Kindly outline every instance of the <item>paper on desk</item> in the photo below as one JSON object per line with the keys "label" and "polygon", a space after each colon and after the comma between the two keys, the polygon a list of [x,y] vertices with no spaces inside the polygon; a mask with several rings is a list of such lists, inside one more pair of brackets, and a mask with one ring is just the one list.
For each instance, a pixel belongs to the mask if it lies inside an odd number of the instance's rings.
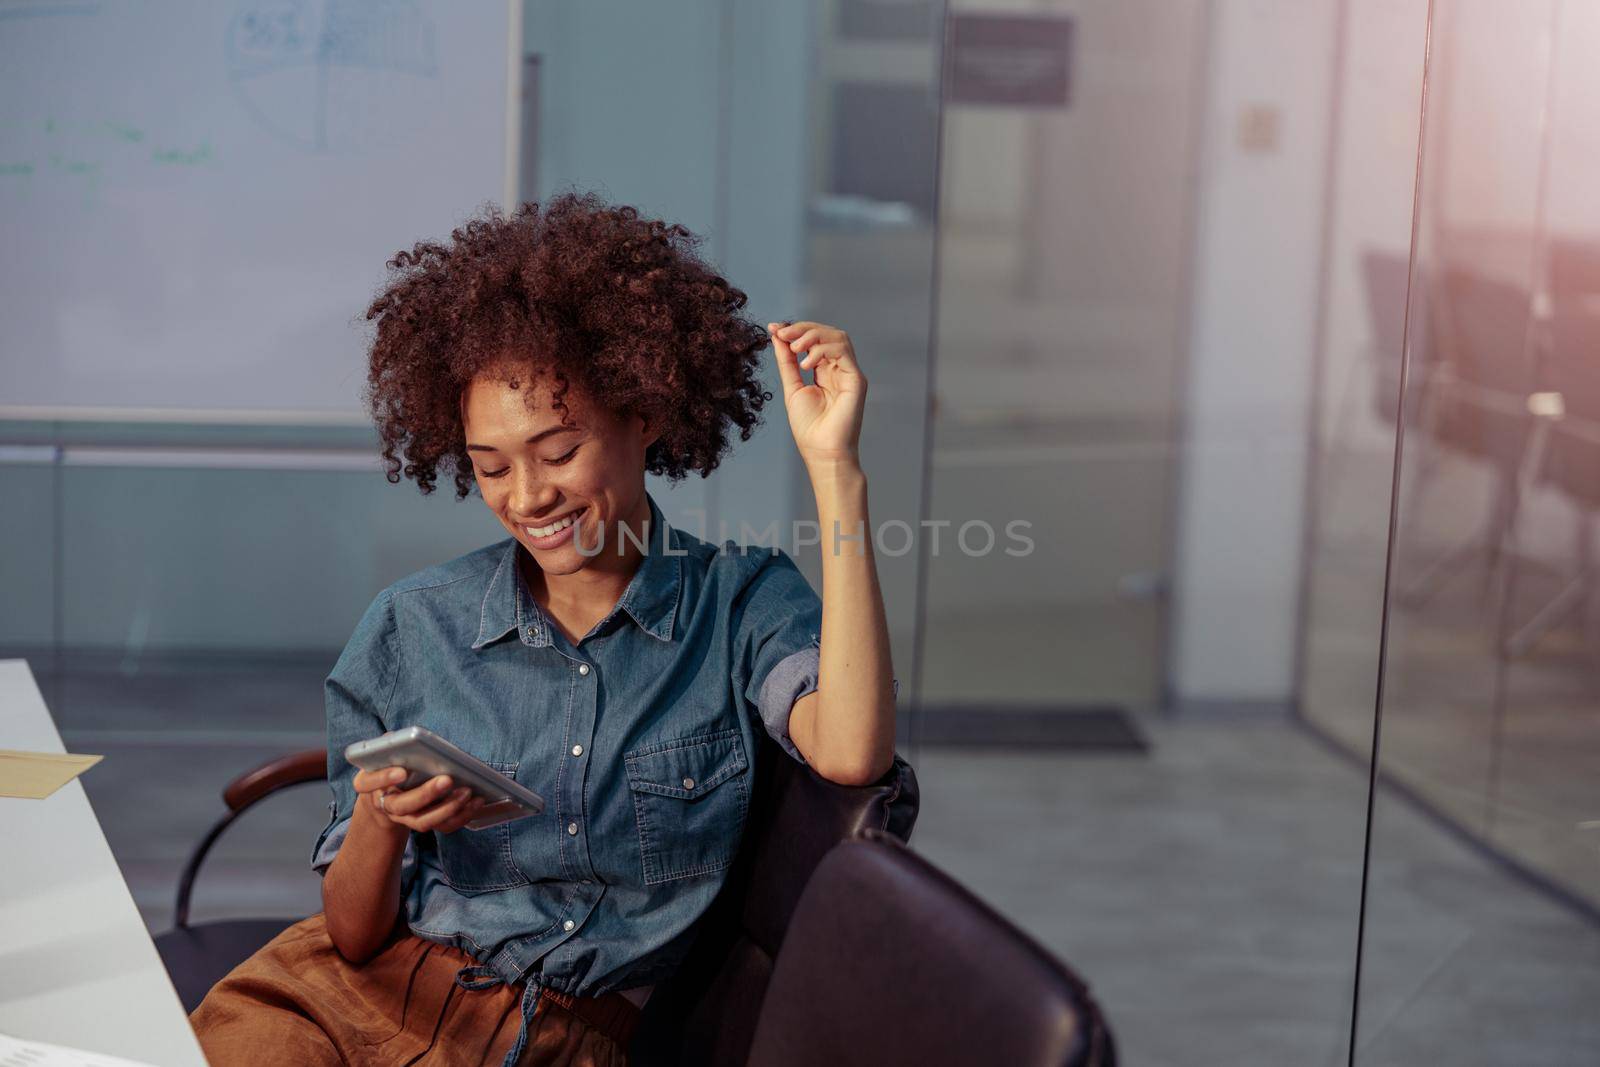
{"label": "paper on desk", "polygon": [[[101,755],[47,753],[0,749],[0,796],[36,799],[45,798],[102,759]],[[0,1067],[9,1067],[4,1060],[0,1060]]]}
{"label": "paper on desk", "polygon": [[0,1034],[0,1067],[151,1067],[143,1062],[102,1054],[72,1049],[63,1046],[23,1040]]}

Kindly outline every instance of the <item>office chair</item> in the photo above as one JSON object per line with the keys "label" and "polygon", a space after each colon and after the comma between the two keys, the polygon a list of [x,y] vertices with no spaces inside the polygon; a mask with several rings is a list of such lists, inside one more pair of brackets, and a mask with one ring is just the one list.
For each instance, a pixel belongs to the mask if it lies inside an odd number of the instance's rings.
{"label": "office chair", "polygon": [[[1558,299],[1550,324],[1550,343],[1540,371],[1541,390],[1551,399],[1555,415],[1538,422],[1529,468],[1533,483],[1556,488],[1575,509],[1574,549],[1575,562],[1560,591],[1513,631],[1501,635],[1503,654],[1513,658],[1526,654],[1537,640],[1568,615],[1585,607],[1593,590],[1594,568],[1593,550],[1594,518],[1600,507],[1600,305],[1591,294],[1574,294],[1571,300]],[[1518,562],[1516,526],[1507,532],[1513,568]],[[1513,569],[1507,591],[1513,611],[1517,605],[1515,573]],[[1503,617],[1511,624],[1509,611]]]}
{"label": "office chair", "polygon": [[1008,1067],[1115,1067],[1116,1051],[1109,1025],[1084,981],[1019,929],[891,835],[867,828],[832,849],[813,873],[795,911],[760,1013],[748,1062],[753,1067],[937,1067],[941,1065],[1004,1064]]}
{"label": "office chair", "polygon": [[1437,315],[1432,316],[1436,353],[1421,401],[1419,433],[1414,446],[1421,454],[1402,515],[1410,531],[1406,554],[1414,557],[1425,495],[1442,448],[1486,464],[1493,480],[1490,507],[1481,527],[1456,547],[1442,553],[1426,566],[1413,582],[1397,591],[1397,602],[1407,608],[1418,608],[1453,574],[1475,559],[1485,559],[1485,590],[1502,562],[1507,533],[1520,504],[1520,477],[1536,421],[1528,400],[1536,391],[1542,331],[1529,290],[1484,277],[1465,267],[1446,267],[1440,278]]}
{"label": "office chair", "polygon": [[634,1067],[743,1067],[747,1060],[757,1018],[794,910],[815,868],[835,845],[860,829],[876,828],[903,840],[909,838],[921,799],[914,771],[897,754],[893,768],[875,785],[849,788],[830,781],[785,755],[765,734],[759,734],[765,753],[757,762],[751,804],[756,829],[746,837],[721,893],[711,906],[685,962],[671,979],[658,985],[646,1003],[629,1056]]}

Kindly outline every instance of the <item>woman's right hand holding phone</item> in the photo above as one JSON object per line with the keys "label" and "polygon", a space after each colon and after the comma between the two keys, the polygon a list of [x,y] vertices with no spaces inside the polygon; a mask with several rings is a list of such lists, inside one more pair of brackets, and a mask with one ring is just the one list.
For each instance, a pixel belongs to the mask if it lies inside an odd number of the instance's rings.
{"label": "woman's right hand holding phone", "polygon": [[453,789],[449,775],[439,775],[409,790],[398,788],[410,773],[404,768],[395,766],[376,771],[358,771],[352,780],[358,803],[367,805],[371,813],[397,830],[449,833],[456,831],[479,814],[486,802],[464,786]]}

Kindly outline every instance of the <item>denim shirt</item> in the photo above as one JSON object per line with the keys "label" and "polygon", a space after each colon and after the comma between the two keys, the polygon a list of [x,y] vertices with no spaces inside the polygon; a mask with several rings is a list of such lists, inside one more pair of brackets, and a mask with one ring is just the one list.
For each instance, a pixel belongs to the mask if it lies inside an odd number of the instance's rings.
{"label": "denim shirt", "polygon": [[354,807],[353,768],[342,755],[347,744],[411,725],[424,726],[544,797],[544,813],[484,829],[410,834],[402,863],[402,901],[410,930],[419,937],[460,948],[481,963],[457,974],[465,989],[526,980],[522,1031],[505,1064],[519,1056],[540,985],[583,996],[653,984],[675,972],[735,856],[746,821],[761,727],[793,758],[805,762],[786,732],[792,704],[817,688],[822,601],[782,548],[711,544],[668,525],[650,494],[647,552],[614,609],[574,645],[546,619],[521,578],[513,537],[403,578],[382,591],[367,609],[325,683],[328,736],[329,820],[312,847],[312,869],[325,874],[345,836]]}

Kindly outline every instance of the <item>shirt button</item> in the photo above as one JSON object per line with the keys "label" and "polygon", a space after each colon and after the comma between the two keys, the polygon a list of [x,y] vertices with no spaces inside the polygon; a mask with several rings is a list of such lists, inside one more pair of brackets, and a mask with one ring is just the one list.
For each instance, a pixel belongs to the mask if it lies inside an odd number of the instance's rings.
{"label": "shirt button", "polygon": [[576,835],[578,832],[578,825],[575,821],[568,824],[567,831],[570,835]]}
{"label": "shirt button", "polygon": [[692,777],[686,777],[682,780],[684,789],[693,789],[695,782]]}
{"label": "shirt button", "polygon": [[571,750],[573,756],[579,756],[582,754],[583,748],[581,744],[575,744]]}
{"label": "shirt button", "polygon": [[580,675],[589,675],[590,669],[588,664],[580,664],[578,670]]}
{"label": "shirt button", "polygon": [[575,924],[573,920],[567,919],[563,924],[563,930],[569,931],[574,928]]}

